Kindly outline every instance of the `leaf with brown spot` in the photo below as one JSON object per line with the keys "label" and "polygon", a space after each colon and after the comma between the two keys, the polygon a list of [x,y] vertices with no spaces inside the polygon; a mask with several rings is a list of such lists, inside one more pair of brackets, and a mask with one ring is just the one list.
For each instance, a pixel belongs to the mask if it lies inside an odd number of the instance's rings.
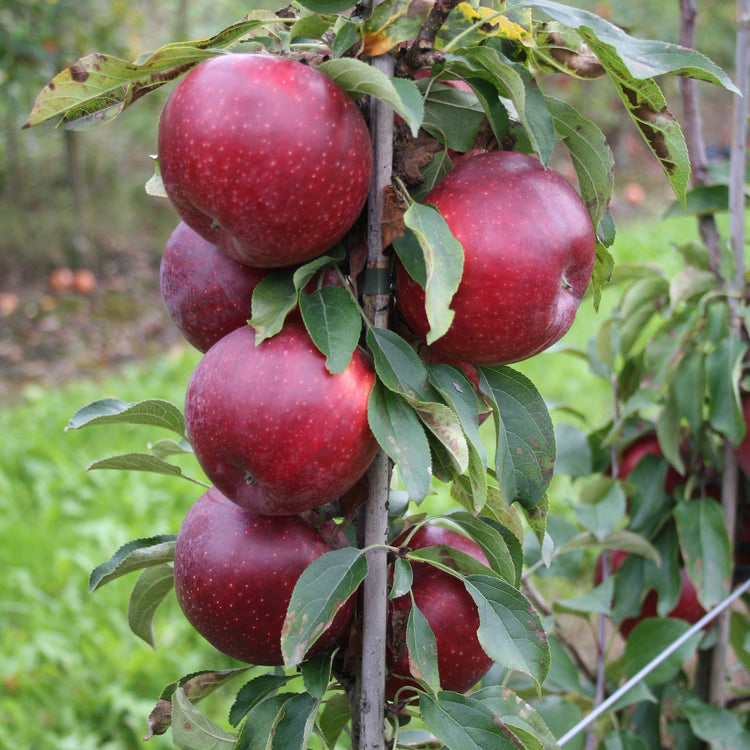
{"label": "leaf with brown spot", "polygon": [[281,637],[281,647],[286,667],[295,666],[301,662],[311,647],[331,622],[341,606],[355,592],[367,573],[368,567],[363,551],[349,547],[328,552],[314,560],[301,575],[296,584],[289,603]]}
{"label": "leaf with brown spot", "polygon": [[362,25],[362,40],[364,47],[363,51],[365,55],[374,56],[386,54],[396,46],[415,38],[434,5],[434,0],[386,0],[374,8],[370,17]]}
{"label": "leaf with brown spot", "polygon": [[87,129],[112,119],[143,95],[178,77],[203,60],[216,56],[222,48],[230,47],[249,35],[253,30],[271,23],[284,23],[272,14],[265,12],[249,16],[209,38],[195,41],[167,44],[136,63],[96,52],[86,55],[58,74],[39,92],[24,128],[31,127],[53,119],[58,119],[58,124],[70,129]]}

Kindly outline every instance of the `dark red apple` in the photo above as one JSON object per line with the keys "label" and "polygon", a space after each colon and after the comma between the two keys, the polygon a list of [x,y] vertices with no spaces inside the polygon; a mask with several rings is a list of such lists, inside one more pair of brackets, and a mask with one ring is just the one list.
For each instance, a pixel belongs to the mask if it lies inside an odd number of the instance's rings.
{"label": "dark red apple", "polygon": [[182,219],[208,241],[218,245],[236,260],[257,267],[277,267],[297,264],[319,256],[340,240],[353,225],[366,201],[372,164],[371,146],[367,126],[355,104],[343,90],[322,72],[302,63],[267,54],[232,53],[212,58],[195,67],[180,81],[163,108],[158,129],[158,155],[164,190]]}
{"label": "dark red apple", "polygon": [[[683,620],[691,624],[698,622],[706,613],[698,599],[696,590],[685,569],[681,567],[680,572],[681,586],[678,601],[674,608],[668,613],[667,617]],[[658,597],[656,590],[651,589],[647,594],[643,602],[641,610],[638,615],[624,620],[620,623],[619,631],[626,639],[638,623],[647,618],[659,616],[657,611]],[[628,553],[622,550],[612,550],[610,556],[611,574],[615,573],[622,565],[628,557]],[[597,584],[601,583],[603,575],[603,562],[601,554],[596,562],[595,573],[595,580]]]}
{"label": "dark red apple", "polygon": [[251,315],[252,292],[259,281],[267,275],[268,270],[255,268],[238,262],[199,235],[184,222],[180,222],[167,240],[160,266],[160,290],[167,311],[171,319],[190,344],[203,353],[226,334],[246,324]]}
{"label": "dark red apple", "polygon": [[733,453],[736,461],[741,470],[750,477],[750,395],[745,394],[741,400],[744,423],[748,429],[742,441],[736,446],[732,446]]}
{"label": "dark red apple", "polygon": [[[648,432],[629,444],[622,452],[619,465],[619,478],[625,480],[643,458],[647,455],[663,457],[663,453],[660,446],[655,432]],[[669,495],[680,485],[685,483],[686,479],[675,468],[670,465],[665,476],[664,485],[664,492]]]}
{"label": "dark red apple", "polygon": [[280,515],[299,513],[340,498],[359,480],[379,449],[368,423],[367,404],[374,381],[374,369],[362,349],[356,349],[346,370],[334,375],[325,368],[325,360],[298,319],[288,320],[280,333],[256,345],[254,331],[249,325],[236,329],[211,347],[198,364],[188,384],[185,405],[187,435],[206,475],[227,497],[253,512]]}
{"label": "dark red apple", "polygon": [[[448,332],[430,346],[446,359],[473,364],[502,364],[526,359],[558,341],[571,326],[581,299],[589,283],[595,258],[596,238],[589,214],[579,195],[563,177],[527,154],[499,151],[474,155],[461,162],[432,189],[424,201],[438,208],[456,238],[463,244],[465,258],[463,276],[450,307],[456,312]],[[424,291],[397,262],[397,304],[408,326],[422,339],[428,332]]]}
{"label": "dark red apple", "polygon": [[[259,665],[283,665],[280,643],[282,628],[293,589],[299,577],[309,564],[332,548],[318,534],[308,522],[298,516],[264,516],[252,513],[231,502],[215,488],[211,488],[198,499],[186,516],[178,533],[174,563],[175,590],[178,602],[187,619],[202,636],[220,651],[238,660]],[[350,599],[338,611],[329,627],[312,647],[309,656],[326,650],[342,637],[351,619],[354,602]]]}
{"label": "dark red apple", "polygon": [[[479,616],[475,603],[460,580],[426,563],[414,562],[412,566],[413,570],[412,594],[419,610],[423,613],[435,635],[441,688],[448,691],[465,692],[479,681],[491,667],[492,661],[485,653],[478,641]],[[397,650],[389,655],[389,669],[392,674],[386,685],[387,696],[392,699],[399,688],[417,684],[408,678],[411,674],[405,636],[406,619],[411,606],[410,595],[395,598],[390,604],[389,619],[390,641]],[[475,542],[454,530],[435,525],[426,525],[419,528],[407,542],[406,534],[401,534],[393,543],[394,547],[407,544],[412,550],[435,545],[447,545],[470,555],[486,565],[488,560]]]}

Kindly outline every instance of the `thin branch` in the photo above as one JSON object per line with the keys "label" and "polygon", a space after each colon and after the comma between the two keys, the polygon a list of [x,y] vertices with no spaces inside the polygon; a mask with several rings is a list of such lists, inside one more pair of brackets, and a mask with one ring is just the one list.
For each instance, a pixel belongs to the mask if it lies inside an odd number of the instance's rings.
{"label": "thin branch", "polygon": [[[691,164],[691,182],[693,187],[705,185],[709,183],[706,146],[703,136],[702,121],[696,80],[688,77],[681,77],[679,82],[683,109],[682,126],[688,148]],[[720,237],[714,214],[701,214],[698,218],[698,227],[701,238],[709,253],[710,269],[717,274],[720,262]],[[694,0],[680,0],[680,45],[693,50],[695,43],[695,22],[697,14]]]}
{"label": "thin branch", "polygon": [[[744,247],[745,243],[744,221],[745,213],[745,168],[747,156],[748,116],[747,96],[750,91],[750,0],[737,0],[736,73],[736,83],[741,95],[734,98],[733,127],[730,162],[729,208],[730,214],[730,243],[735,266],[735,277],[729,280],[729,304],[733,315],[732,325],[737,334],[743,330],[736,313],[736,301],[738,293],[744,292],[745,278]],[[714,705],[723,706],[726,701],[726,666],[729,638],[729,612],[724,612],[717,622],[718,637],[714,649],[709,692],[710,702]],[[725,444],[721,499],[725,526],[730,539],[735,538],[738,496],[738,467],[729,443]]]}
{"label": "thin branch", "polygon": [[399,71],[407,75],[412,74],[423,67],[428,67],[436,62],[443,61],[442,53],[434,50],[434,44],[437,34],[453,8],[458,4],[460,0],[437,0],[431,9],[416,38],[403,58],[398,62]]}

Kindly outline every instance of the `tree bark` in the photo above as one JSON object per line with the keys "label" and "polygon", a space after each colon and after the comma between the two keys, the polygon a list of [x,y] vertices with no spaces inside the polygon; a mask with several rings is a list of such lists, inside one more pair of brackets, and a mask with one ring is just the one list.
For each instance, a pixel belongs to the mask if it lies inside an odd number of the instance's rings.
{"label": "tree bark", "polygon": [[[386,750],[384,705],[385,699],[387,603],[387,560],[388,508],[391,468],[389,458],[381,449],[368,473],[370,495],[365,511],[365,528],[364,541],[367,548],[368,574],[363,585],[363,623],[358,728],[358,750]],[[381,229],[386,187],[391,184],[393,151],[393,111],[380,100],[372,98],[370,110],[370,126],[373,149],[373,170],[368,201],[367,234],[368,259],[365,280],[364,306],[367,317],[374,326],[387,328],[390,303],[389,258],[384,251]],[[372,59],[372,65],[390,77],[393,73],[394,61],[391,54]]]}

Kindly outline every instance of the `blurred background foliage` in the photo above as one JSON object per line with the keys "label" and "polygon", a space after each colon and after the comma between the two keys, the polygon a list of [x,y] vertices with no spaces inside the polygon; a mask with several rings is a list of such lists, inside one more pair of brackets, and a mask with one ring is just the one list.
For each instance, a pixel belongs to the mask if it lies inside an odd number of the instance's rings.
{"label": "blurred background foliage", "polygon": [[[169,324],[158,297],[158,265],[162,248],[177,219],[167,202],[147,197],[143,187],[153,171],[157,119],[169,87],[138,102],[115,122],[86,133],[71,133],[48,127],[20,130],[40,89],[62,68],[94,49],[132,60],[167,42],[210,35],[252,10],[254,4],[235,0],[206,3],[195,0],[2,0],[0,8],[0,492],[0,749],[54,747],[60,750],[122,750],[141,747],[148,713],[165,684],[200,667],[231,665],[188,627],[170,597],[157,620],[156,653],[129,632],[125,615],[130,582],[115,583],[89,596],[86,585],[90,570],[132,537],[174,532],[201,488],[172,478],[116,472],[83,472],[88,463],[105,455],[140,449],[162,436],[139,430],[108,431],[106,447],[97,428],[62,434],[67,421],[78,406],[109,395],[128,400],[157,396],[182,404],[184,388],[199,355],[183,346]],[[692,219],[658,220],[672,198],[658,164],[645,150],[606,80],[578,84],[552,74],[540,82],[548,91],[573,103],[607,132],[617,163],[614,215],[620,229],[613,251],[618,262],[651,261],[672,273],[680,262],[673,246],[697,239]],[[607,416],[611,395],[604,384],[591,378],[584,363],[550,352],[521,365],[551,405],[574,404],[595,423]],[[679,25],[677,0],[579,0],[573,3],[602,15],[637,36],[677,41]],[[698,0],[698,48],[732,74],[734,42],[734,2]],[[705,137],[714,157],[720,159],[729,142],[730,98],[724,91],[703,86]],[[583,345],[605,317],[612,298],[606,295],[599,315],[585,302],[566,341]],[[72,293],[54,287],[58,269],[90,270],[97,285]],[[678,91],[664,89],[674,113],[679,117]],[[148,747],[170,747],[168,739],[154,738]],[[116,364],[116,375],[100,376]]]}

